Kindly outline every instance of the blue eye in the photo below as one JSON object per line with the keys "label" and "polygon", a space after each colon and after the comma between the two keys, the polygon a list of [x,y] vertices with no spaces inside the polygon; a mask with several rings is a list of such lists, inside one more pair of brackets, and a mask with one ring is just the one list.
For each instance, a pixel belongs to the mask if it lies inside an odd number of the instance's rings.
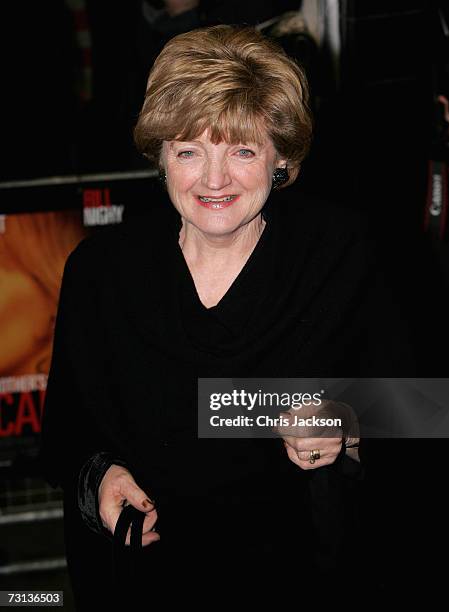
{"label": "blue eye", "polygon": [[253,156],[254,156],[254,152],[252,150],[248,149],[240,149],[238,152],[239,156],[245,158],[249,158]]}
{"label": "blue eye", "polygon": [[193,156],[193,151],[189,150],[185,151],[183,151],[179,153],[178,152],[178,157],[185,158],[189,158]]}

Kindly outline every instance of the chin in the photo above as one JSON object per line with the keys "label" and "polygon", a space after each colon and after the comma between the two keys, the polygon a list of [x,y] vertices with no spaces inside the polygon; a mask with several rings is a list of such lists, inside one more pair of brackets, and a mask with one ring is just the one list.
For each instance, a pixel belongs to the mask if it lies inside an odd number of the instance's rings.
{"label": "chin", "polygon": [[204,233],[217,236],[224,235],[231,233],[240,227],[239,223],[234,221],[232,222],[228,219],[212,219],[207,221],[197,222],[194,223],[198,229]]}
{"label": "chin", "polygon": [[187,220],[197,227],[202,232],[213,235],[223,235],[231,233],[245,223],[244,218],[240,215],[231,214],[231,211],[213,212],[207,209],[203,211],[196,211],[187,217]]}

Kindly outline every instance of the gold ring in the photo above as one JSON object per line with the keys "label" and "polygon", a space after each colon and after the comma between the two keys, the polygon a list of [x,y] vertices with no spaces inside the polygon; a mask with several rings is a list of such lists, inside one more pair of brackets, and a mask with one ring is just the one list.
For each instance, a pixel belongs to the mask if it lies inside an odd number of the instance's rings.
{"label": "gold ring", "polygon": [[311,450],[310,453],[309,463],[312,464],[316,463],[315,462],[315,460],[319,460],[321,455],[320,456],[320,452],[317,448],[317,450]]}

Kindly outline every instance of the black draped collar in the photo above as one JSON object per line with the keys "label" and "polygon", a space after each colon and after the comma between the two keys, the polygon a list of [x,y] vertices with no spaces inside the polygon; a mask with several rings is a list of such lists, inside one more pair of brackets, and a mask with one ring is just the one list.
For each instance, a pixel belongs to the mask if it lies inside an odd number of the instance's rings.
{"label": "black draped collar", "polygon": [[182,224],[179,215],[171,215],[172,265],[173,282],[176,286],[175,294],[184,333],[193,348],[217,357],[228,358],[243,355],[272,333],[276,342],[276,334],[281,333],[282,323],[292,306],[296,316],[301,306],[298,297],[298,283],[301,276],[299,270],[304,263],[308,241],[303,238],[311,229],[305,225],[298,226],[302,201],[286,203],[273,192],[265,203],[262,213],[266,225],[256,245],[239,274],[218,304],[210,308],[205,307],[198,296],[194,282],[179,244],[179,234]]}
{"label": "black draped collar", "polygon": [[[293,330],[302,325],[313,325],[314,318],[322,318],[324,309],[330,306],[335,312],[345,295],[337,291],[339,283],[357,283],[365,262],[347,256],[356,237],[333,206],[316,204],[308,198],[297,195],[293,198],[272,192],[262,211],[267,225],[240,273],[218,304],[208,309],[201,303],[192,277],[179,244],[179,233],[182,225],[180,216],[167,198],[165,205],[152,212],[150,226],[140,223],[130,233],[121,263],[122,275],[123,305],[148,342],[174,358],[203,366],[201,370],[224,374],[230,366],[246,372],[251,371],[241,364],[256,363],[259,357],[285,342]],[[325,300],[315,299],[325,292]]]}
{"label": "black draped collar", "polygon": [[176,249],[175,268],[180,282],[178,295],[183,319],[186,325],[185,330],[193,345],[205,350],[214,352],[226,350],[232,350],[232,346],[238,343],[250,325],[258,304],[268,288],[266,275],[270,260],[270,254],[274,249],[275,230],[272,217],[267,208],[263,213],[266,224],[258,241],[242,269],[218,304],[209,308],[205,307],[198,296],[194,282],[182,252],[180,248]]}

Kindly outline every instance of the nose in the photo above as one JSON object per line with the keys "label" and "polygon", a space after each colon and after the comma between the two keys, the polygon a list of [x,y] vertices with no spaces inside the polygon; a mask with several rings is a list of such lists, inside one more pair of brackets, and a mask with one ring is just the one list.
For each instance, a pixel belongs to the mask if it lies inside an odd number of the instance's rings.
{"label": "nose", "polygon": [[204,186],[211,190],[216,190],[218,191],[229,185],[232,181],[228,168],[227,162],[224,160],[215,159],[213,160],[208,160],[205,164],[202,183],[203,182]]}

